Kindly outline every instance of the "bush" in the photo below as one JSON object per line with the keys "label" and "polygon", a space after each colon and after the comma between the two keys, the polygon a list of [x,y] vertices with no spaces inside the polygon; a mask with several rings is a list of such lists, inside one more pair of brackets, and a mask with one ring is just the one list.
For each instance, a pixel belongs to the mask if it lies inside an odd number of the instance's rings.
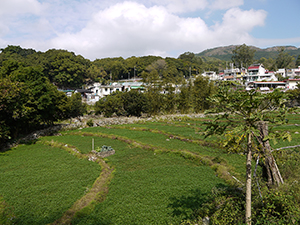
{"label": "bush", "polygon": [[261,201],[257,201],[253,204],[254,210],[253,220],[254,224],[299,224],[300,220],[300,211],[293,197],[290,193],[286,193],[282,191],[276,190],[268,190],[263,197],[263,204]]}
{"label": "bush", "polygon": [[200,211],[199,209],[199,214],[200,218],[209,217],[212,224],[218,224],[222,225],[227,224],[242,224],[244,221],[244,205],[245,205],[243,192],[239,189],[235,188],[212,188],[212,196],[210,200],[202,205]]}
{"label": "bush", "polygon": [[89,119],[86,124],[88,125],[86,126],[93,127],[94,123],[92,119]]}

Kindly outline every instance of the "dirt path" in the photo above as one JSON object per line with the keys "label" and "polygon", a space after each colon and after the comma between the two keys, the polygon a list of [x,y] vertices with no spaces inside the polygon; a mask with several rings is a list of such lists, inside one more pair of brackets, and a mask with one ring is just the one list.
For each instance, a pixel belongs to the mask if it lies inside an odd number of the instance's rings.
{"label": "dirt path", "polygon": [[81,198],[74,203],[72,207],[65,212],[61,218],[52,223],[52,225],[71,224],[73,218],[77,212],[88,206],[92,208],[98,203],[105,200],[106,196],[108,193],[108,186],[112,178],[114,168],[109,167],[102,158],[98,157],[96,154],[92,153],[86,154],[82,154],[74,147],[70,146],[66,147],[64,144],[55,142],[43,142],[43,144],[52,146],[59,147],[75,155],[80,158],[86,158],[97,163],[101,166],[101,173],[94,183],[90,191]]}

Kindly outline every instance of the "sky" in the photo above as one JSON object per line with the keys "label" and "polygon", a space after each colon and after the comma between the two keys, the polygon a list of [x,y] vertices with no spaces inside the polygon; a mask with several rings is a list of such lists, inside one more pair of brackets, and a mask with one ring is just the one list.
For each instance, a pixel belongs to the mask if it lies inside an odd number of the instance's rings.
{"label": "sky", "polygon": [[275,46],[289,45],[300,47],[300,20],[298,15],[300,6],[300,0],[165,0],[29,0],[0,0],[0,48],[4,48],[11,44],[44,52],[50,49],[65,49],[92,60],[110,57],[123,57],[155,55],[165,57],[176,57],[185,52],[199,53],[207,49],[223,46],[245,44],[263,48]]}

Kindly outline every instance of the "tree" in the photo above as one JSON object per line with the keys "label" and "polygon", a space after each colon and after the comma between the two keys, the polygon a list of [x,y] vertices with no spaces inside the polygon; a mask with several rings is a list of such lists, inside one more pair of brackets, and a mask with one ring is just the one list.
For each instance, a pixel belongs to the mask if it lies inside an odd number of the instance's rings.
{"label": "tree", "polygon": [[191,93],[193,97],[193,102],[194,110],[195,112],[199,112],[209,109],[209,103],[207,100],[207,98],[213,94],[215,89],[213,83],[209,81],[209,79],[200,75],[195,79],[194,84],[192,87],[192,91]]}
{"label": "tree", "polygon": [[122,96],[123,102],[123,106],[127,116],[135,116],[140,117],[142,114],[143,113],[147,112],[147,107],[148,105],[146,96],[142,93],[137,90],[131,90],[131,91],[123,93]]}
{"label": "tree", "polygon": [[156,69],[153,69],[150,73],[144,72],[142,76],[143,76],[143,81],[146,85],[145,89],[146,88],[145,94],[147,99],[148,105],[149,103],[148,112],[149,114],[154,115],[159,113],[163,107],[163,97],[161,93],[162,91],[162,83],[160,79],[159,75]]}
{"label": "tree", "polygon": [[125,111],[124,109],[122,95],[124,93],[120,92],[115,92],[111,94],[104,98],[101,98],[95,105],[95,114],[102,114],[106,117],[110,117],[114,114],[116,114],[118,116],[125,115]]}
{"label": "tree", "polygon": [[[235,91],[228,88],[220,88],[218,93],[209,99],[214,108],[206,113],[218,113],[214,120],[207,123],[206,136],[215,135],[225,135],[226,139],[223,145],[233,152],[243,152],[246,156],[246,207],[245,220],[247,224],[251,224],[251,178],[252,174],[251,167],[253,153],[263,155],[268,159],[270,152],[265,146],[267,141],[275,136],[271,134],[262,133],[262,124],[267,122],[272,123],[284,123],[286,113],[285,102],[287,98],[287,95],[279,90],[275,90],[271,93],[266,94],[258,92],[254,90],[248,92],[243,90],[239,90]],[[272,174],[279,172],[276,163],[272,165],[265,165],[270,169]]]}
{"label": "tree", "polygon": [[276,58],[276,65],[278,69],[282,68],[287,69],[289,65],[293,60],[293,57],[291,56],[286,52],[285,53],[285,48],[283,47],[279,47],[278,49],[278,53],[279,53]]}
{"label": "tree", "polygon": [[297,67],[300,66],[300,56],[299,54],[296,60],[295,64]]}
{"label": "tree", "polygon": [[180,59],[187,61],[192,62],[195,57],[195,54],[191,52],[186,52],[182,54],[177,58]]}
{"label": "tree", "polygon": [[180,92],[178,98],[178,110],[182,113],[186,113],[190,110],[192,105],[191,90],[191,84],[189,83],[184,83],[181,85]]}
{"label": "tree", "polygon": [[84,82],[84,79],[87,75],[87,70],[90,65],[89,60],[85,59],[80,55],[76,56],[74,53],[62,50],[49,50],[45,53],[46,61],[44,67],[44,74],[51,80],[49,81],[55,82],[57,86],[61,87],[76,88],[81,87]]}
{"label": "tree", "polygon": [[232,62],[239,68],[243,67],[247,67],[251,64],[252,64],[254,59],[254,55],[256,51],[255,49],[251,49],[251,47],[246,45],[247,44],[243,44],[243,45],[238,46],[231,52],[233,53],[232,58]]}
{"label": "tree", "polygon": [[82,102],[82,98],[80,93],[76,93],[71,96],[72,97],[67,98],[67,100],[63,106],[62,105],[63,114],[64,112],[64,117],[65,119],[77,117],[81,116],[85,113],[87,112],[87,106],[86,104]]}

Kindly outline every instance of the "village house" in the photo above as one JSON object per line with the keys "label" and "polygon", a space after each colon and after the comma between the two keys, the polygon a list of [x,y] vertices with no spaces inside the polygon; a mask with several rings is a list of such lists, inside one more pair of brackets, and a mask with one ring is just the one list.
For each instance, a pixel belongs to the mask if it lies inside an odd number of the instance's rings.
{"label": "village house", "polygon": [[247,82],[246,83],[250,82],[259,81],[278,81],[278,80],[273,71],[269,71],[264,68],[263,64],[254,64],[249,67],[248,68],[248,73],[244,75],[243,79]]}
{"label": "village house", "polygon": [[298,88],[298,85],[300,85],[300,79],[289,79],[285,81],[288,89],[289,89],[293,90]]}
{"label": "village house", "polygon": [[215,81],[213,80],[219,80],[219,76],[217,75],[215,71],[204,71],[204,73],[202,73],[202,76],[207,77],[211,80]]}
{"label": "village house", "polygon": [[287,87],[287,83],[284,81],[252,81],[254,82],[249,82],[246,87],[246,90],[257,89],[261,90],[259,91],[265,91],[263,92],[269,91],[273,91],[271,90],[277,88],[286,89]]}

